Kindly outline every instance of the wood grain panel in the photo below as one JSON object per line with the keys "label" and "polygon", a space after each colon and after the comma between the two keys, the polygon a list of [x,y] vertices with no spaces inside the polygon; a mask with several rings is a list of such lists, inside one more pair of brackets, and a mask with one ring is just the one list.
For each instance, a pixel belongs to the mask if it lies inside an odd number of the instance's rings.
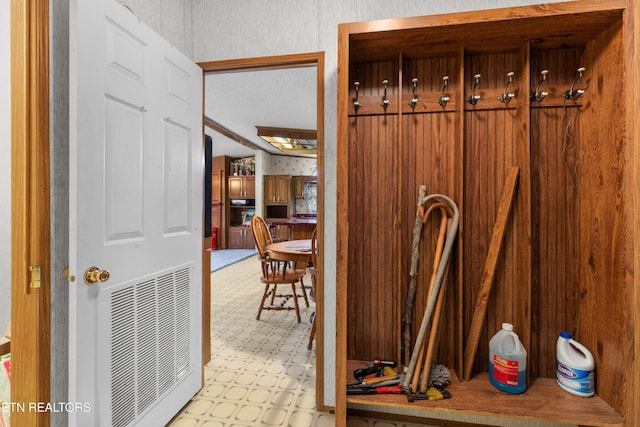
{"label": "wood grain panel", "polygon": [[[570,159],[575,158],[576,147],[574,143],[563,144],[563,110],[555,108],[532,111],[532,152],[536,154],[532,161],[533,165],[532,192],[532,243],[533,260],[532,264],[535,307],[531,307],[535,314],[532,326],[538,345],[532,349],[531,359],[539,362],[531,364],[532,375],[550,377],[555,375],[555,341],[559,332],[557,327],[564,328],[575,318],[576,301],[573,290],[577,283],[577,274],[575,260],[577,248],[577,235],[575,231],[576,203],[576,184],[573,166],[569,165]],[[576,109],[569,109],[564,113],[574,115]]]}
{"label": "wood grain panel", "polygon": [[579,280],[577,290],[578,309],[575,336],[594,353],[598,372],[597,393],[617,410],[624,413],[624,392],[629,381],[628,364],[634,354],[626,348],[632,333],[628,328],[625,298],[629,268],[625,260],[627,249],[625,243],[628,233],[624,208],[628,201],[625,192],[624,169],[627,162],[624,156],[624,115],[608,113],[621,110],[619,99],[611,94],[624,92],[624,81],[620,77],[625,71],[621,60],[624,51],[621,25],[615,25],[586,46],[584,58],[589,70],[585,95],[586,108],[579,116],[578,128],[574,131],[579,149],[577,172],[578,180],[578,215],[579,251],[578,256]]}
{"label": "wood grain panel", "polygon": [[356,112],[352,104],[348,110],[350,115],[385,114],[385,111],[381,105],[384,94],[383,80],[388,80],[387,89],[387,97],[390,102],[386,114],[397,114],[399,105],[398,97],[399,93],[399,68],[398,61],[393,60],[376,63],[372,63],[358,64],[350,69],[349,88],[349,98],[352,103],[356,97],[354,82],[359,82],[358,99],[362,105],[361,109]]}
{"label": "wood grain panel", "polygon": [[[608,2],[610,17],[577,29],[588,14],[573,16],[569,9],[587,6],[589,14],[597,9],[597,2],[588,0],[549,7],[560,14],[512,28],[521,37],[499,42],[491,38],[515,23],[512,15],[503,24],[486,17],[472,25],[483,36],[460,47],[455,40],[464,40],[468,22],[443,22],[431,17],[349,25],[352,66],[361,68],[374,55],[380,63],[369,71],[401,52],[399,130],[403,151],[398,163],[402,186],[397,187],[402,221],[401,240],[410,246],[418,184],[425,183],[432,194],[433,186],[460,193],[462,209],[461,255],[457,272],[462,287],[464,312],[457,322],[467,329],[508,168],[519,165],[522,173],[497,272],[474,370],[478,375],[469,382],[474,396],[482,388],[476,380],[486,378],[488,341],[504,321],[513,323],[528,349],[529,402],[521,410],[532,410],[530,419],[556,420],[566,414],[568,423],[596,425],[635,425],[638,415],[636,338],[638,290],[633,267],[638,264],[634,240],[638,222],[634,215],[637,176],[635,138],[638,132],[631,118],[639,96],[627,93],[638,81],[638,72],[630,62],[638,32],[626,10],[624,17],[612,9],[625,5],[638,17],[636,2]],[[537,387],[542,383],[555,393],[555,343],[561,330],[569,330],[596,356],[598,397],[570,403],[571,416],[563,408],[549,410],[539,403],[549,395]],[[452,117],[421,98],[440,91],[442,69],[455,65],[456,47],[463,65],[449,83],[458,81]],[[434,218],[425,226],[415,310],[421,312],[425,281],[429,276],[429,246],[433,241]],[[516,71],[514,89],[518,97],[507,106],[492,99],[503,91],[507,71]],[[576,77],[579,66],[587,67],[583,77],[574,87],[587,91],[577,102],[562,97]],[[483,96],[476,107],[466,104],[475,73],[482,73],[480,86]],[[541,103],[529,98],[539,80],[542,68],[550,70],[542,89],[551,92]],[[359,141],[378,144],[379,154],[385,152],[379,137],[379,119],[369,119],[378,125]],[[401,413],[393,397],[370,398],[391,413]],[[455,362],[456,347],[445,344],[437,361]],[[412,96],[412,77],[418,77],[418,104],[415,109],[405,105]],[[524,413],[510,405],[499,410],[501,416],[516,418]],[[408,271],[410,259],[399,245],[400,269]],[[601,403],[614,418],[605,419],[591,411]],[[500,406],[492,395],[482,409]],[[407,284],[401,273],[400,298],[404,296]],[[552,35],[548,38],[529,39],[535,33]],[[472,404],[458,400],[465,412]],[[359,405],[360,396],[347,400]],[[362,188],[352,187],[351,198]],[[572,396],[561,392],[559,399]],[[451,33],[440,32],[445,26]],[[359,241],[351,236],[353,246]]]}
{"label": "wood grain panel", "polygon": [[[640,212],[640,182],[635,178],[640,176],[640,151],[635,147],[640,139],[640,126],[636,125],[637,113],[640,109],[640,95],[637,90],[640,86],[640,67],[631,67],[626,84],[624,117],[627,124],[625,134],[628,142],[625,147],[625,154],[628,164],[625,170],[625,179],[631,182],[626,193],[631,197],[627,201],[626,208],[630,228],[625,246],[629,248],[628,273],[625,281],[626,285],[626,292],[624,296],[627,302],[627,318],[626,323],[629,333],[628,344],[625,350],[627,360],[634,360],[630,367],[628,375],[629,379],[624,395],[625,403],[625,419],[636,423],[640,422],[640,393],[635,392],[640,388],[640,363],[635,355],[640,354],[640,335],[637,330],[640,323],[640,278],[632,272],[640,272],[640,253],[637,249],[637,234],[640,229],[640,216],[634,213]],[[625,27],[625,50],[623,57],[631,61],[637,61],[637,46],[640,46],[640,6],[636,0],[627,0],[626,4],[627,8],[624,21]]]}
{"label": "wood grain panel", "polygon": [[[589,2],[587,6],[570,2],[559,3],[552,8],[542,5],[451,14],[434,15],[349,24],[351,56],[351,61],[364,61],[374,57],[379,59],[394,57],[399,50],[415,55],[424,54],[425,46],[429,46],[429,52],[440,54],[454,51],[456,45],[464,45],[467,49],[471,48],[476,52],[493,52],[516,51],[521,44],[531,40],[533,44],[542,49],[548,49],[582,45],[621,17],[624,1],[619,0],[605,4],[601,1],[583,0]],[[591,13],[584,13],[583,7],[588,7]],[[614,2],[618,10],[611,9]]]}
{"label": "wood grain panel", "polygon": [[[515,149],[516,139],[515,110],[509,109],[493,110],[466,110],[465,115],[465,213],[463,217],[465,233],[465,242],[463,250],[464,316],[466,337],[485,262],[498,207],[499,199],[503,189],[508,168],[517,165]],[[512,215],[507,225],[503,246],[503,255],[497,262],[493,291],[489,296],[486,320],[480,336],[480,342],[475,361],[476,370],[486,371],[488,367],[488,341],[499,328],[502,322],[513,322],[520,317],[515,311],[518,285],[517,270],[518,261],[515,256],[516,233],[514,229],[515,220]],[[489,55],[470,55],[465,60],[465,76],[482,75],[480,84],[485,88],[504,87],[507,72],[512,71],[518,74],[516,53]],[[528,329],[529,325],[514,324],[515,333]]]}
{"label": "wood grain panel", "polygon": [[[577,318],[579,270],[577,262],[579,247],[578,218],[578,179],[577,172],[580,150],[575,137],[581,110],[570,102],[563,108],[550,108],[542,101],[540,109],[531,109],[532,177],[532,296],[532,335],[536,344],[531,349],[531,375],[551,378],[555,377],[555,344],[561,330],[570,330],[573,334]],[[563,49],[550,51],[539,51],[532,53],[532,70],[548,69],[547,82],[568,89],[582,60],[582,49]],[[532,72],[532,80],[539,78]]]}
{"label": "wood grain panel", "polygon": [[400,331],[388,327],[389,323],[399,316],[395,302],[396,289],[392,248],[393,238],[392,231],[395,214],[392,209],[395,196],[394,185],[398,179],[393,167],[397,141],[397,116],[384,115],[353,118],[351,123],[349,188],[351,202],[348,215],[351,226],[349,237],[349,250],[348,329],[347,338],[349,345],[348,357],[367,360],[377,358],[395,358]]}
{"label": "wood grain panel", "polygon": [[[419,186],[424,184],[427,188],[427,194],[441,193],[455,199],[453,183],[455,166],[455,118],[451,104],[445,109],[436,103],[435,99],[429,99],[430,108],[421,113],[407,113],[409,107],[403,106],[403,133],[402,150],[404,154],[401,171],[404,186],[401,193],[403,204],[402,253],[403,263],[401,269],[404,273],[402,283],[402,296],[406,295],[410,265],[412,231]],[[403,66],[404,83],[403,90],[410,99],[413,89],[412,78],[418,78],[417,92],[441,96],[443,84],[442,76],[446,75],[450,76],[447,94],[451,94],[457,90],[457,57],[452,57],[407,60]],[[417,290],[412,319],[412,343],[414,342],[426,307],[427,291],[432,272],[433,257],[440,216],[436,212],[424,226],[420,247],[418,270]],[[446,361],[453,343],[453,311],[447,310],[443,321],[442,334],[439,356],[435,357],[433,362]],[[453,308],[454,291],[449,291],[445,307]],[[447,286],[452,289],[455,285],[454,274],[450,274]]]}
{"label": "wood grain panel", "polygon": [[[12,112],[11,193],[12,248],[11,273],[12,282],[11,295],[12,330],[11,357],[11,401],[26,405],[30,402],[48,402],[50,395],[50,293],[51,285],[50,262],[50,232],[49,69],[49,2],[41,0],[28,2],[20,1],[11,1],[11,83],[12,91],[11,108]],[[14,411],[11,416],[12,425],[47,426],[50,422],[50,412],[24,411]],[[29,266],[41,267],[40,287],[30,288]]]}

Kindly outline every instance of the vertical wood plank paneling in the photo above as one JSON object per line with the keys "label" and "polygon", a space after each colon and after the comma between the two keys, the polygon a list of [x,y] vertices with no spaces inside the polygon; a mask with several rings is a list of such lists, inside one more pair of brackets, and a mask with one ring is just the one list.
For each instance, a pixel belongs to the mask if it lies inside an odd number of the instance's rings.
{"label": "vertical wood plank paneling", "polygon": [[[505,320],[512,322],[529,344],[531,376],[553,377],[555,372],[555,340],[560,329],[576,331],[578,319],[586,330],[597,330],[590,317],[578,315],[593,309],[594,299],[584,295],[595,293],[595,285],[583,285],[578,277],[581,264],[589,264],[580,235],[593,236],[594,231],[584,224],[607,222],[599,216],[591,220],[579,203],[587,204],[576,185],[602,178],[602,171],[584,176],[575,174],[587,160],[583,158],[585,150],[571,134],[582,132],[577,107],[532,108],[531,117],[531,182],[532,288],[522,285],[518,265],[528,261],[518,260],[520,240],[526,240],[526,236],[515,232],[517,219],[510,220],[490,299],[487,318],[480,342],[485,344]],[[405,295],[407,283],[395,284],[402,273],[395,270],[388,257],[401,258],[400,270],[409,271],[410,245],[402,245],[395,254],[393,232],[397,215],[402,216],[401,236],[410,237],[418,185],[425,183],[429,193],[455,194],[455,180],[447,171],[455,170],[455,120],[447,113],[429,111],[425,113],[402,113],[402,140],[398,140],[396,115],[381,114],[352,118],[353,126],[350,147],[352,194],[356,207],[349,212],[352,226],[350,244],[354,262],[350,272],[350,300],[357,302],[350,311],[349,342],[355,344],[348,358],[368,360],[377,357],[397,357],[398,332],[380,319],[394,319],[400,316],[397,300],[390,292],[396,286]],[[473,306],[507,169],[528,157],[529,150],[516,149],[517,144],[527,144],[519,127],[518,110],[506,108],[484,110],[479,108],[465,112],[465,175],[463,272],[465,319],[470,320],[469,308]],[[467,55],[465,76],[482,73],[481,87],[489,89],[503,89],[508,71],[522,72],[522,53]],[[548,85],[570,85],[581,58],[580,49],[532,53],[531,70],[549,68]],[[455,60],[429,59],[410,59],[403,65],[404,93],[411,93],[410,77],[418,77],[420,92],[440,91],[442,69],[455,68]],[[429,280],[437,219],[437,214],[425,225],[413,323],[413,338],[421,320]],[[392,63],[358,64],[358,78],[367,88],[365,94],[382,98],[382,79],[389,78],[388,96],[395,94],[397,81],[390,79]],[[439,359],[450,365],[456,347],[453,338],[445,334],[440,341]],[[475,363],[475,370],[486,370],[488,356],[486,346],[481,343]],[[454,328],[454,295],[449,293],[444,324]],[[593,251],[602,252],[602,237],[593,241]],[[518,88],[520,97],[528,96],[528,88]],[[540,77],[536,71],[531,71],[532,85]],[[595,164],[601,152],[598,148],[590,162]],[[407,185],[399,187],[397,178]],[[397,195],[396,188],[405,188]],[[615,221],[606,227],[615,228]]]}
{"label": "vertical wood plank paneling", "polygon": [[[349,147],[350,192],[353,202],[349,212],[350,233],[349,244],[350,249],[349,274],[349,307],[348,342],[354,345],[349,347],[348,354],[349,359],[369,360],[376,358],[386,358],[395,359],[398,352],[399,334],[394,328],[389,328],[389,323],[398,316],[396,289],[397,284],[393,250],[394,242],[393,228],[397,214],[393,208],[398,205],[395,184],[399,178],[394,166],[394,156],[399,154],[397,150],[397,114],[377,114],[372,115],[356,115],[351,118],[352,128]],[[351,72],[350,82],[360,81],[361,96],[376,96],[382,101],[383,92],[382,79],[389,79],[387,95],[392,103],[396,102],[398,65],[396,60],[372,64],[358,64]]]}
{"label": "vertical wood plank paneling", "polygon": [[[579,153],[574,135],[578,109],[569,104],[566,108],[544,108],[544,100],[541,108],[533,108],[531,114],[532,156],[532,238],[533,244],[532,283],[536,314],[532,324],[536,344],[532,349],[531,360],[538,361],[531,366],[533,376],[553,377],[555,373],[555,342],[560,331],[568,329],[575,334],[577,303],[578,271],[577,265],[578,243],[577,221],[577,178],[575,174]],[[580,52],[576,50],[556,50],[532,53],[532,69],[549,69],[548,83],[569,88],[578,67]],[[532,81],[540,77],[532,73]]]}
{"label": "vertical wood plank paneling", "polygon": [[[464,83],[456,99],[464,100],[470,93],[473,73],[481,73],[480,100],[476,109],[462,102],[451,121],[447,113],[430,111],[415,113],[404,107],[399,125],[404,152],[398,163],[403,166],[397,173],[405,184],[398,209],[403,219],[402,237],[409,237],[415,213],[415,201],[418,185],[425,183],[429,191],[462,195],[462,242],[459,271],[464,303],[462,322],[467,330],[499,202],[509,167],[520,166],[521,176],[507,229],[474,371],[487,371],[487,342],[504,321],[512,322],[529,350],[529,377],[555,377],[555,344],[560,331],[569,330],[595,354],[598,368],[598,395],[632,423],[638,415],[630,389],[637,383],[628,369],[635,359],[633,351],[637,318],[629,315],[637,306],[630,252],[634,251],[629,196],[638,193],[627,189],[637,177],[627,169],[634,150],[628,146],[630,113],[622,107],[626,84],[625,52],[633,50],[620,20],[582,47],[543,49],[535,41],[514,52],[498,53],[460,52],[459,62],[433,58],[404,57],[401,71],[404,96],[411,94],[410,78],[419,77],[418,92],[440,91],[442,68],[460,66],[465,79],[457,75],[450,80]],[[425,288],[430,276],[430,246],[433,242],[434,218],[425,225],[415,309],[417,313],[424,309]],[[494,94],[503,90],[508,70],[516,73],[518,97],[508,108],[496,103]],[[562,92],[570,87],[579,66],[587,66],[583,80],[576,85],[587,90],[578,104],[568,101],[562,106]],[[530,101],[528,92],[536,86],[542,69],[550,70],[542,89],[551,90],[547,102]],[[379,156],[392,154],[379,134],[385,125],[380,120],[366,141],[377,144]],[[445,336],[438,359],[451,367],[450,360],[455,348]],[[393,187],[393,175],[376,181],[380,194]],[[408,244],[401,249],[401,269],[409,270]],[[373,66],[372,80],[381,80],[381,65]],[[400,284],[402,298],[406,291],[406,283]],[[483,101],[493,101],[492,107],[483,106]],[[398,210],[383,211],[392,217]],[[452,178],[442,171],[456,171]],[[414,312],[414,327],[420,318]],[[457,324],[449,318],[444,325]]]}
{"label": "vertical wood plank paneling", "polygon": [[[477,295],[477,289],[480,283],[499,202],[509,166],[518,165],[515,150],[517,141],[515,129],[515,110],[505,108],[481,110],[485,89],[504,89],[507,72],[512,71],[519,74],[516,52],[502,54],[468,55],[465,64],[465,74],[469,83],[465,97],[470,95],[474,74],[479,73],[483,76],[478,90],[482,97],[477,104],[478,109],[465,111],[465,149],[466,155],[465,178],[465,215],[463,221],[465,240],[463,251],[464,302],[465,332],[468,328]],[[502,257],[498,260],[492,292],[489,296],[487,314],[481,335],[475,363],[476,369],[486,371],[488,363],[488,340],[499,329],[502,322],[514,322],[521,317],[516,309],[519,298],[517,291],[518,283],[517,260],[515,251],[516,239],[515,220],[510,218],[505,235]],[[529,324],[514,324],[515,331],[528,330]]]}
{"label": "vertical wood plank paneling", "polygon": [[[402,247],[403,262],[402,267],[406,277],[402,295],[406,295],[406,285],[410,263],[412,232],[419,186],[426,185],[428,194],[442,193],[453,197],[453,165],[454,131],[452,127],[454,123],[452,112],[429,110],[425,113],[403,113],[403,151],[408,151],[402,164],[401,173],[403,181],[406,185],[402,186],[402,195],[403,203],[411,208],[403,210],[403,234],[405,243]],[[432,272],[433,253],[440,217],[436,212],[424,226],[421,242],[418,270],[417,288],[412,319],[412,342],[414,342],[424,313],[428,287]],[[438,93],[442,88],[443,71],[454,67],[455,58],[408,59],[404,68],[406,84],[405,93],[412,93],[411,78],[418,78],[418,93]],[[450,333],[444,332],[441,340],[440,353],[444,359],[450,352],[447,347],[450,343]],[[453,325],[453,311],[450,316],[445,316],[444,325]],[[455,282],[451,274],[448,287]],[[443,327],[443,331],[453,331],[452,328]],[[449,295],[454,296],[453,290]]]}

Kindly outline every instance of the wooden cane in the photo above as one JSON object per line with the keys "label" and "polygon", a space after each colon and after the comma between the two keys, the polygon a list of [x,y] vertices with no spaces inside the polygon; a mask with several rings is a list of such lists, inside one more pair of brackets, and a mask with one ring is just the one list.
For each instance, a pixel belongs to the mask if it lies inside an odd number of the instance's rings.
{"label": "wooden cane", "polygon": [[446,286],[450,263],[447,266],[436,304],[433,317],[425,358],[424,365],[425,374],[424,372],[420,386],[420,393],[426,393],[433,355],[439,331],[439,327],[442,316],[442,311],[443,303],[446,292]]}
{"label": "wooden cane", "polygon": [[426,186],[422,184],[419,188],[418,204],[413,232],[412,253],[409,277],[409,282],[405,304],[403,319],[403,344],[405,361],[404,366],[408,365],[409,361],[409,352],[411,337],[411,317],[415,298],[418,263],[418,251],[423,224],[424,209],[420,201],[426,197]]}
{"label": "wooden cane", "polygon": [[404,365],[408,367],[410,359],[411,333],[412,316],[417,284],[417,274],[419,255],[419,245],[421,237],[422,227],[434,210],[439,207],[447,208],[447,204],[436,199],[432,199],[433,203],[425,210],[425,203],[420,203],[425,200],[426,190],[426,186],[420,186],[420,195],[416,218],[416,222],[414,226],[411,264],[409,278],[409,283],[403,318],[403,338],[404,360]]}
{"label": "wooden cane", "polygon": [[[442,217],[439,229],[438,239],[436,245],[429,288],[426,300],[427,302],[428,300],[434,290],[437,269],[441,260],[447,228],[447,224],[448,220],[446,215],[446,211],[444,208],[440,208],[440,210]],[[414,372],[411,390],[414,391],[418,389],[419,376],[426,347],[424,342],[420,347],[420,351]],[[425,364],[424,366],[423,381],[429,372],[429,366]]]}
{"label": "wooden cane", "polygon": [[438,293],[444,274],[446,266],[453,250],[454,243],[457,236],[459,221],[459,212],[455,203],[448,197],[440,194],[432,195],[426,197],[423,203],[436,198],[446,202],[447,206],[453,213],[453,218],[450,229],[447,232],[442,260],[439,265],[436,275],[436,280],[434,286],[434,291],[427,301],[427,305],[423,317],[409,365],[402,385],[404,389],[408,390],[412,380],[418,356],[420,346],[423,344],[426,332],[436,300],[436,294]]}

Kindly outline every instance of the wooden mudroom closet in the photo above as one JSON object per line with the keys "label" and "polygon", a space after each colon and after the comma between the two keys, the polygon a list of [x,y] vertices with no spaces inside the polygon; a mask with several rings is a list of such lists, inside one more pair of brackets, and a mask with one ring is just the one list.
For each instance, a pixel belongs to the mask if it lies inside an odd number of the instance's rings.
{"label": "wooden mudroom closet", "polygon": [[[601,426],[640,425],[640,364],[635,357],[640,348],[640,318],[638,266],[638,128],[638,33],[633,23],[639,9],[632,0],[586,0],[544,5],[347,24],[339,27],[338,116],[337,349],[336,426],[345,426],[346,411],[366,411],[458,423],[501,425],[509,419]],[[409,277],[412,237],[420,184],[426,186],[427,194],[442,193],[454,200],[460,211],[460,227],[449,274],[438,351],[433,362],[444,364],[452,371],[451,400],[408,402],[405,395],[347,396],[345,390],[355,368],[371,365],[373,359],[405,360],[401,328]],[[517,166],[518,180],[469,382],[463,380],[465,347],[506,177]],[[492,387],[488,380],[489,340],[504,322],[511,322],[527,350],[528,391],[521,395],[508,395]],[[556,340],[565,329],[591,350],[596,360],[596,397],[582,398],[565,393],[555,384]],[[424,225],[418,273],[418,286],[412,318],[412,344],[423,316],[439,219],[436,215]]]}

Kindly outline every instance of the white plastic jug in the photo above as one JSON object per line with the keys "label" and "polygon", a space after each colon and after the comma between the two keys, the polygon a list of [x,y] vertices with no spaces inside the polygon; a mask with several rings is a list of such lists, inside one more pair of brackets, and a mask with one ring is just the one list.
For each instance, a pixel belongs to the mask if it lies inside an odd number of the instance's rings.
{"label": "white plastic jug", "polygon": [[586,347],[572,339],[571,333],[564,331],[560,334],[557,343],[557,365],[556,379],[561,388],[573,394],[584,397],[592,396],[595,392],[595,362],[593,356]]}
{"label": "white plastic jug", "polygon": [[509,323],[502,323],[502,329],[495,334],[491,339],[489,343],[490,354],[489,357],[489,377],[490,381],[494,386],[503,391],[514,394],[523,393],[526,389],[526,361],[527,353],[518,336],[513,330],[513,325]]}

